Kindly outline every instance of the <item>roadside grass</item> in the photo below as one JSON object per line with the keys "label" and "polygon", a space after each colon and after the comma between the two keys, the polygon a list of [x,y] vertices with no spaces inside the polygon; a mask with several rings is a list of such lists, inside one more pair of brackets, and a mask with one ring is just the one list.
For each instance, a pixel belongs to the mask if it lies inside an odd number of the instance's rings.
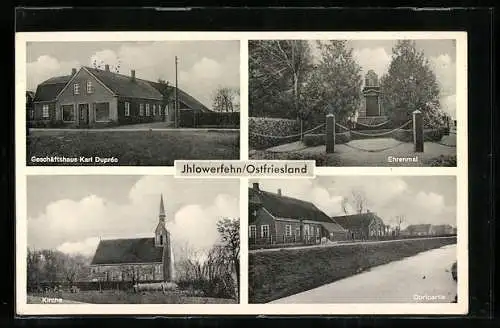
{"label": "roadside grass", "polygon": [[76,157],[114,157],[118,159],[118,163],[109,163],[105,165],[115,165],[172,166],[175,160],[210,160],[239,159],[239,132],[227,131],[111,131],[76,131],[31,131],[27,139],[27,165],[47,165],[54,166],[75,165],[79,166],[90,165],[100,165],[95,163],[36,163],[31,161],[32,156],[40,157],[53,156]]}
{"label": "roadside grass", "polygon": [[92,304],[230,304],[237,303],[237,301],[233,299],[229,299],[205,297],[189,296],[174,292],[166,293],[159,291],[151,291],[136,293],[131,291],[111,290],[103,290],[102,292],[98,291],[80,291],[77,293],[72,293],[64,291],[59,292],[53,295],[36,295],[38,294],[29,295],[29,299],[36,302],[42,298],[40,297],[47,297],[62,298],[63,300],[67,300]]}
{"label": "roadside grass", "polygon": [[374,267],[415,255],[421,252],[456,243],[456,237],[418,240],[403,240],[399,242],[385,243],[370,243],[351,245],[347,244],[334,247],[303,249],[282,249],[281,251],[249,253],[249,303],[265,303],[315,288],[362,272]]}

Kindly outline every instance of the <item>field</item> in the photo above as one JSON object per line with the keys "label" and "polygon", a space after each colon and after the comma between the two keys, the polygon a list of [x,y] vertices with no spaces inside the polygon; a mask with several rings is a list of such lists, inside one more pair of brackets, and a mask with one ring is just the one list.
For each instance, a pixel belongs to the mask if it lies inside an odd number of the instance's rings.
{"label": "field", "polygon": [[134,166],[138,165],[151,166],[172,166],[175,160],[216,159],[220,160],[227,159],[239,159],[239,131],[193,130],[149,131],[145,130],[131,131],[110,130],[102,131],[76,130],[53,130],[32,130],[27,138],[27,165],[100,165],[93,162],[88,163],[80,162],[74,164],[62,163],[36,163],[31,161],[32,157],[60,156],[69,157],[99,157],[104,158],[115,157],[119,161],[115,163],[106,163],[106,165],[125,165]]}
{"label": "field", "polygon": [[379,243],[375,242],[351,245],[347,244],[332,247],[293,249],[283,249],[278,251],[249,253],[249,303],[264,303],[312,289],[365,271],[370,268],[415,255],[424,251],[456,243],[456,236],[447,238],[403,240],[397,242]]}
{"label": "field", "polygon": [[101,292],[97,291],[79,291],[78,293],[62,292],[58,292],[51,295],[28,295],[28,303],[40,303],[43,297],[61,298],[65,304],[74,303],[107,304],[226,304],[237,303],[236,300],[230,299],[203,297],[188,296],[173,292],[164,294],[160,291],[154,292],[150,291],[137,293],[124,291],[110,290],[105,290]]}

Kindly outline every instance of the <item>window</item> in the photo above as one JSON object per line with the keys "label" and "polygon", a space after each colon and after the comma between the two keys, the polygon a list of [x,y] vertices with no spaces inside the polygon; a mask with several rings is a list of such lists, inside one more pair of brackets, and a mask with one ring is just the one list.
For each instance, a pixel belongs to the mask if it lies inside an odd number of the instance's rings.
{"label": "window", "polygon": [[295,235],[296,237],[300,237],[300,227],[296,227],[295,231]]}
{"label": "window", "polygon": [[156,104],[153,104],[153,116],[156,116]]}
{"label": "window", "polygon": [[77,83],[75,83],[74,86],[74,94],[76,95],[80,94],[80,85]]}
{"label": "window", "polygon": [[125,102],[125,106],[124,115],[126,116],[130,116],[130,104],[129,102]]}
{"label": "window", "polygon": [[256,226],[254,225],[250,225],[249,228],[249,238],[256,238]]}
{"label": "window", "polygon": [[160,235],[160,245],[163,245],[164,243],[164,236],[162,235]]}
{"label": "window", "polygon": [[92,81],[91,83],[91,81],[87,81],[86,88],[88,94],[93,93]]}
{"label": "window", "polygon": [[161,115],[159,116],[163,115],[163,109],[161,104],[159,104],[158,107],[158,115]]}
{"label": "window", "polygon": [[29,119],[32,120],[34,119],[34,110],[29,110]]}
{"label": "window", "polygon": [[261,225],[261,238],[268,238],[269,236],[269,225]]}
{"label": "window", "polygon": [[61,106],[62,116],[63,121],[70,122],[75,121],[75,114],[74,105],[70,104],[72,105],[63,105]]}
{"label": "window", "polygon": [[306,224],[304,226],[304,235],[307,236],[309,235],[309,226],[310,225]]}
{"label": "window", "polygon": [[146,104],[146,116],[150,116],[150,108],[149,104]]}
{"label": "window", "polygon": [[42,117],[45,118],[49,118],[49,106],[48,104],[44,104],[42,107]]}
{"label": "window", "polygon": [[287,237],[292,235],[292,228],[290,224],[286,224],[288,225],[285,225],[285,236],[287,236]]}
{"label": "window", "polygon": [[95,106],[95,121],[98,122],[106,122],[110,120],[110,118],[109,103],[105,102],[107,103],[96,103]]}
{"label": "window", "polygon": [[320,227],[317,226],[316,229],[316,236],[320,236]]}
{"label": "window", "polygon": [[139,107],[140,107],[139,110],[139,114],[140,116],[144,116],[144,104],[141,103]]}

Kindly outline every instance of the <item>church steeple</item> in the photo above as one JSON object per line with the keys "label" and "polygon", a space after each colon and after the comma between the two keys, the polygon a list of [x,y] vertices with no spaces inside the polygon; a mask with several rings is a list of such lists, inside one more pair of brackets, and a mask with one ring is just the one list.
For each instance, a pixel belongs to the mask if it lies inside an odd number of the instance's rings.
{"label": "church steeple", "polygon": [[164,222],[166,217],[165,212],[164,205],[163,196],[161,193],[160,205],[159,214],[159,218],[161,222]]}
{"label": "church steeple", "polygon": [[164,203],[162,193],[161,195],[159,213],[159,221],[157,226],[155,230],[155,245],[158,247],[165,247],[169,242],[169,234],[165,226],[165,220],[166,216],[164,207]]}

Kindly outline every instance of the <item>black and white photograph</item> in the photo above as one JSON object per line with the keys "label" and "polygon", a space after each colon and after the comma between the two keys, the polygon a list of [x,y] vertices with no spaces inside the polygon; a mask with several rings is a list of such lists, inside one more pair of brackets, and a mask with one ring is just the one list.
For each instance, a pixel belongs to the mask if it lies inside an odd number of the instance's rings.
{"label": "black and white photograph", "polygon": [[457,114],[457,77],[466,78],[466,67],[457,67],[457,55],[467,56],[457,52],[457,39],[329,40],[250,40],[248,46],[249,60],[249,159],[315,160],[317,166],[457,166],[457,118],[464,117]]}
{"label": "black and white photograph", "polygon": [[17,256],[26,256],[26,304],[239,304],[239,251],[240,246],[239,201],[240,185],[238,179],[208,180],[192,179],[188,180],[176,179],[172,176],[98,175],[36,175],[27,177],[27,252]]}
{"label": "black and white photograph", "polygon": [[55,165],[97,166],[103,165],[144,166],[173,166],[175,160],[226,160],[240,159],[240,143],[239,129],[240,119],[240,40],[125,41],[100,41],[96,36],[96,41],[80,41],[26,42],[26,164],[30,166]]}
{"label": "black and white photograph", "polygon": [[392,303],[396,304],[417,303],[457,303],[458,288],[457,217],[457,185],[456,176],[320,176],[313,179],[270,179],[250,180],[248,188],[248,240],[249,254],[248,291],[249,303],[295,304],[370,303]]}

